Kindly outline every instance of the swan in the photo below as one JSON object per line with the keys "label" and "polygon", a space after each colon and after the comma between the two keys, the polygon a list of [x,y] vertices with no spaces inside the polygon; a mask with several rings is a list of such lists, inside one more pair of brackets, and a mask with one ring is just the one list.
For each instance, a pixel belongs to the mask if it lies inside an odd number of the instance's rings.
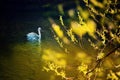
{"label": "swan", "polygon": [[34,32],[31,32],[27,34],[27,40],[31,42],[38,42],[40,45],[41,41],[41,27],[39,27],[38,30],[38,34]]}

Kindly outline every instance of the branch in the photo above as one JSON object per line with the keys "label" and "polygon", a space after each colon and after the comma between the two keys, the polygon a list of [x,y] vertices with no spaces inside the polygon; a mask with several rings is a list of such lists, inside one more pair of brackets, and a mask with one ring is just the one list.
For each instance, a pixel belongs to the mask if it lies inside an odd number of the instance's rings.
{"label": "branch", "polygon": [[91,72],[92,72],[99,66],[101,62],[109,56],[119,48],[120,48],[120,43],[119,45],[108,53],[101,59],[97,60],[97,62],[94,68],[90,70],[86,73],[86,75],[90,73]]}

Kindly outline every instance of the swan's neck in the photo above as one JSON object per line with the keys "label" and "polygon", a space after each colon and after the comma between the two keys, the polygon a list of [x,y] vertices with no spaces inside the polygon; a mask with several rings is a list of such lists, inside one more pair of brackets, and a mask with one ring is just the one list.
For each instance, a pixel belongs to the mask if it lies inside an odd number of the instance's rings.
{"label": "swan's neck", "polygon": [[40,44],[41,41],[41,28],[39,26],[38,31],[38,35],[39,39],[38,40]]}
{"label": "swan's neck", "polygon": [[38,35],[41,35],[41,31],[40,33],[41,29],[42,28],[38,28]]}

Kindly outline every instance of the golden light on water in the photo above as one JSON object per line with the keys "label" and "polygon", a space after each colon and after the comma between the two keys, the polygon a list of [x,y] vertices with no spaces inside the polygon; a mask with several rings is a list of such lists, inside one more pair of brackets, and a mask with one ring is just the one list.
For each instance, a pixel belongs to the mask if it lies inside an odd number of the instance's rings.
{"label": "golden light on water", "polygon": [[42,57],[43,60],[47,62],[48,60],[48,62],[52,62],[56,64],[57,65],[62,66],[66,66],[66,62],[65,57],[67,56],[63,55],[65,54],[51,49],[46,49],[42,51],[44,52],[42,53],[44,53]]}

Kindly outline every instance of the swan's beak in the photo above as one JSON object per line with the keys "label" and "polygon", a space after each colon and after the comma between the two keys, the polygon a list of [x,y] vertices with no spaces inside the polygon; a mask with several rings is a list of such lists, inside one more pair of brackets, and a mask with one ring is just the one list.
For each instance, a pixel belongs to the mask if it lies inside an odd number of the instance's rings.
{"label": "swan's beak", "polygon": [[42,29],[41,32],[45,32],[46,31]]}
{"label": "swan's beak", "polygon": [[45,32],[42,28],[41,31],[41,32]]}

